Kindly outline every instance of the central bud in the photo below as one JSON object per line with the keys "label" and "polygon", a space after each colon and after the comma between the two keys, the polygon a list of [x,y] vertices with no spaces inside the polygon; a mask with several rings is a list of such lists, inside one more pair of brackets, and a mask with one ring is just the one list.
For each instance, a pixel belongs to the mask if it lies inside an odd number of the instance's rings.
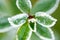
{"label": "central bud", "polygon": [[28,18],[31,19],[35,17],[31,15],[30,14]]}

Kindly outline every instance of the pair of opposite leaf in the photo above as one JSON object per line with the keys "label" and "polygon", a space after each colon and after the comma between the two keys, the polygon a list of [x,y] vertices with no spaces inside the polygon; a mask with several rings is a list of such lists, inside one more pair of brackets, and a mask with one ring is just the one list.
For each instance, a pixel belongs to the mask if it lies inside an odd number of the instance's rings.
{"label": "pair of opposite leaf", "polygon": [[[11,17],[13,18],[8,18],[10,24],[14,27],[18,27],[16,38],[16,40],[52,40],[56,39],[54,37],[54,35],[51,29],[49,28],[51,27],[55,24],[57,20],[50,16],[49,13],[53,13],[55,11],[55,7],[56,9],[59,1],[60,0],[38,0],[34,6],[32,7],[30,0],[17,0],[16,3],[18,8],[21,10],[22,14],[18,14],[18,15]],[[30,15],[34,17],[30,19],[30,17],[29,19]],[[52,10],[54,11],[51,11]],[[47,13],[48,13],[48,14],[47,15]],[[28,14],[29,14],[29,15],[28,16]],[[37,38],[38,36],[38,39]]]}

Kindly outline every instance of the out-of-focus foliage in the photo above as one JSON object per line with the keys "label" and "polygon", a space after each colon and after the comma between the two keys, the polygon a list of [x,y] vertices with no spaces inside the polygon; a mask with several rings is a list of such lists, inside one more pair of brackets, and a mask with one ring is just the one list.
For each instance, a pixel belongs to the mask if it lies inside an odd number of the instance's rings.
{"label": "out-of-focus foliage", "polygon": [[13,0],[0,0],[0,30],[1,28],[10,27],[10,25],[7,18],[9,17],[17,14],[20,13],[20,12],[16,6],[15,1]]}

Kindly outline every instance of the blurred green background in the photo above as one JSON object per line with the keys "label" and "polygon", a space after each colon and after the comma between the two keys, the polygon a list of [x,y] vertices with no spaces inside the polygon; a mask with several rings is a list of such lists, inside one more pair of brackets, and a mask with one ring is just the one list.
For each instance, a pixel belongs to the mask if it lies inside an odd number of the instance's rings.
{"label": "blurred green background", "polygon": [[59,5],[55,12],[51,15],[58,20],[54,27],[52,28],[55,34],[56,40],[60,40],[60,2]]}
{"label": "blurred green background", "polygon": [[[4,16],[9,17],[10,17],[17,14],[21,13],[19,9],[17,8],[16,4],[16,0],[0,0],[0,17],[3,17],[1,16],[6,17]],[[52,29],[54,32],[56,39],[56,40],[60,40],[60,3],[59,6],[56,10],[52,15],[52,16],[58,20],[55,26],[53,27],[52,28]],[[15,32],[17,30],[13,29],[9,31],[4,33],[0,33],[0,40],[13,40],[13,36],[12,36]],[[32,5],[33,4],[38,0],[30,0],[32,1]],[[13,30],[13,31],[12,32],[12,30]],[[14,30],[15,30],[15,31],[14,32]]]}

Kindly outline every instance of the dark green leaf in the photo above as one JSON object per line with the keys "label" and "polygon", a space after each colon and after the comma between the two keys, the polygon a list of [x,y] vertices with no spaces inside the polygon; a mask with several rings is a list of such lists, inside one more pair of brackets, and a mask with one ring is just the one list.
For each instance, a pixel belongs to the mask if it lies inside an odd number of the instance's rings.
{"label": "dark green leaf", "polygon": [[31,31],[28,25],[28,23],[23,24],[18,30],[17,33],[18,40],[27,40],[27,39],[29,36],[30,31]]}
{"label": "dark green leaf", "polygon": [[30,39],[31,40],[41,40],[33,31]]}
{"label": "dark green leaf", "polygon": [[51,16],[47,14],[42,12],[38,12],[37,14],[36,12],[36,16],[37,22],[44,26],[49,27],[55,26],[53,25],[55,24],[57,20],[52,17]]}
{"label": "dark green leaf", "polygon": [[31,22],[29,23],[31,28],[34,30],[34,25],[35,27],[34,22]]}
{"label": "dark green leaf", "polygon": [[53,35],[51,30],[47,29],[49,28],[44,27],[41,25],[37,23],[36,22],[37,32],[38,34],[43,37],[50,39],[52,39],[52,35]]}
{"label": "dark green leaf", "polygon": [[30,0],[17,0],[16,5],[17,3],[17,6],[21,11],[26,13],[30,13],[31,5]]}
{"label": "dark green leaf", "polygon": [[19,25],[19,26],[24,23],[25,23],[28,17],[28,15],[24,13],[23,14],[19,14],[10,18],[8,18],[9,22],[12,26]]}

